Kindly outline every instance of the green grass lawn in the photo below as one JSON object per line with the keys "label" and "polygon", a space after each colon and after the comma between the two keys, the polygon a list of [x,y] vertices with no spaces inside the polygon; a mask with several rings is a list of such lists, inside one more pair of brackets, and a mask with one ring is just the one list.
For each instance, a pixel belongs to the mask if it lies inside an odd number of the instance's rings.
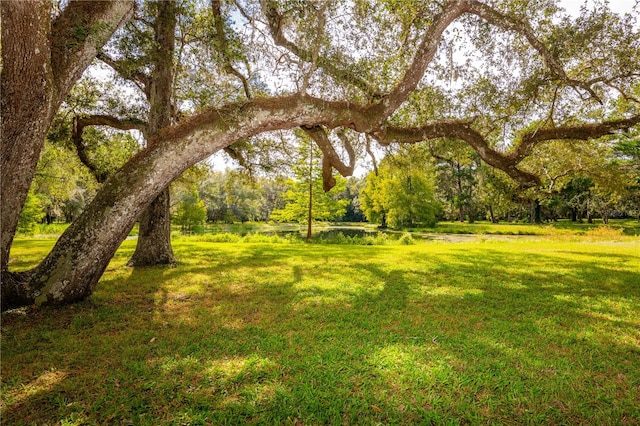
{"label": "green grass lawn", "polygon": [[473,223],[447,222],[438,222],[434,228],[427,228],[423,230],[429,232],[459,234],[489,234],[512,235],[568,235],[583,234],[604,227],[619,230],[623,235],[636,236],[640,235],[640,221],[633,219],[611,219],[608,225],[604,225],[601,219],[594,219],[593,223],[581,222],[573,222],[569,220],[564,219],[554,222],[548,222],[540,224],[513,223],[503,222],[496,224],[486,221],[477,221]]}
{"label": "green grass lawn", "polygon": [[[66,308],[14,311],[2,315],[2,424],[179,424],[306,424],[640,424],[640,238],[596,239],[577,241],[544,238],[537,241],[445,243],[429,242],[406,246],[347,246],[298,244],[212,243],[179,239],[173,247],[182,264],[175,267],[133,269],[125,266],[136,241],[126,241],[118,252],[90,301]],[[53,240],[18,239],[13,246],[13,268],[28,268],[53,245]]]}

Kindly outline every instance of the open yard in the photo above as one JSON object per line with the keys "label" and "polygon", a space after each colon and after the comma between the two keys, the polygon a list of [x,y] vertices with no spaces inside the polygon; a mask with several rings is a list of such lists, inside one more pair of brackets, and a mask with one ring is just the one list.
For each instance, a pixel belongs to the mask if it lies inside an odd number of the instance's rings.
{"label": "open yard", "polygon": [[[2,424],[292,424],[640,424],[640,240],[636,238],[566,240],[542,237],[520,241],[424,242],[414,245],[357,246],[318,244],[214,243],[183,239],[173,245],[181,264],[176,267],[134,269],[124,266],[136,242],[126,241],[111,263],[91,300],[67,308],[13,311],[2,315]],[[20,239],[14,243],[12,267],[16,269],[31,267],[55,242],[51,239]]]}

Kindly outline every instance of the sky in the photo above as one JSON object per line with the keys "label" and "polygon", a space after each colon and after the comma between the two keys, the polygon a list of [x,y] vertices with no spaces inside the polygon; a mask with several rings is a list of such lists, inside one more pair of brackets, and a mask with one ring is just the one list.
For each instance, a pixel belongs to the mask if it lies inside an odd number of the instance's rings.
{"label": "sky", "polygon": [[[632,8],[636,2],[636,0],[610,0],[609,2],[610,8],[614,11],[618,13],[628,13],[632,11]],[[578,15],[580,8],[585,2],[585,0],[560,0],[559,3],[561,5],[565,8],[567,12],[573,15]],[[586,0],[587,5],[591,8],[594,4],[594,0]]]}

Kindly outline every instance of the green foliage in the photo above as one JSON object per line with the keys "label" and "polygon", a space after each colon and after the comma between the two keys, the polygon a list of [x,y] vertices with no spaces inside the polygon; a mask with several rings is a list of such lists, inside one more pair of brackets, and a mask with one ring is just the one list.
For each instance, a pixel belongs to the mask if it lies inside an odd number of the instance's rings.
{"label": "green foliage", "polygon": [[266,178],[254,178],[239,170],[228,170],[224,172],[209,171],[198,182],[194,182],[207,208],[207,219],[212,222],[222,222],[227,223],[255,221],[259,220],[266,221],[273,209],[281,203],[281,194],[284,190],[278,179]]}
{"label": "green foliage", "polygon": [[440,204],[435,200],[434,189],[434,175],[432,167],[423,152],[414,147],[393,156],[385,157],[379,166],[379,174],[371,173],[367,176],[367,183],[361,193],[361,197],[363,210],[369,221],[376,222],[381,221],[384,216],[388,224],[395,229],[418,226],[434,226],[437,221],[437,216],[440,210]]}
{"label": "green foliage", "polygon": [[196,226],[205,223],[207,216],[207,211],[203,201],[199,197],[198,192],[194,190],[190,193],[185,194],[179,203],[175,217],[175,221],[186,231],[193,231]]}
{"label": "green foliage", "polygon": [[18,232],[26,234],[33,234],[38,224],[45,217],[45,213],[38,197],[35,195],[33,187],[31,187],[28,193],[22,209],[18,224]]}
{"label": "green foliage", "polygon": [[75,152],[60,143],[45,142],[44,148],[37,166],[33,187],[34,192],[38,197],[49,221],[54,219],[70,221],[80,213],[88,200],[92,198],[95,192],[97,185],[94,179],[80,162]]}
{"label": "green foliage", "polygon": [[410,233],[406,233],[402,235],[398,241],[399,244],[402,245],[411,245],[415,244],[415,241],[413,237]]}

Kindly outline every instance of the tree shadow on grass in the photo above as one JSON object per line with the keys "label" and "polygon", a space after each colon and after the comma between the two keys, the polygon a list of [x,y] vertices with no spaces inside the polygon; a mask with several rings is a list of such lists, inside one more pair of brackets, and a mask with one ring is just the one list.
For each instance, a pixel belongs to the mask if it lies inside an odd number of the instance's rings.
{"label": "tree shadow on grass", "polygon": [[93,301],[62,309],[45,309],[22,316],[3,317],[3,366],[4,421],[17,424],[69,422],[155,424],[268,424],[459,423],[576,423],[637,422],[638,372],[632,368],[639,358],[637,335],[640,297],[635,269],[588,254],[591,260],[574,260],[550,254],[514,254],[505,249],[482,249],[482,256],[462,250],[425,254],[416,248],[400,255],[411,263],[392,259],[384,248],[359,249],[249,245],[218,253],[200,249],[178,268],[123,269],[117,278],[106,277]]}

